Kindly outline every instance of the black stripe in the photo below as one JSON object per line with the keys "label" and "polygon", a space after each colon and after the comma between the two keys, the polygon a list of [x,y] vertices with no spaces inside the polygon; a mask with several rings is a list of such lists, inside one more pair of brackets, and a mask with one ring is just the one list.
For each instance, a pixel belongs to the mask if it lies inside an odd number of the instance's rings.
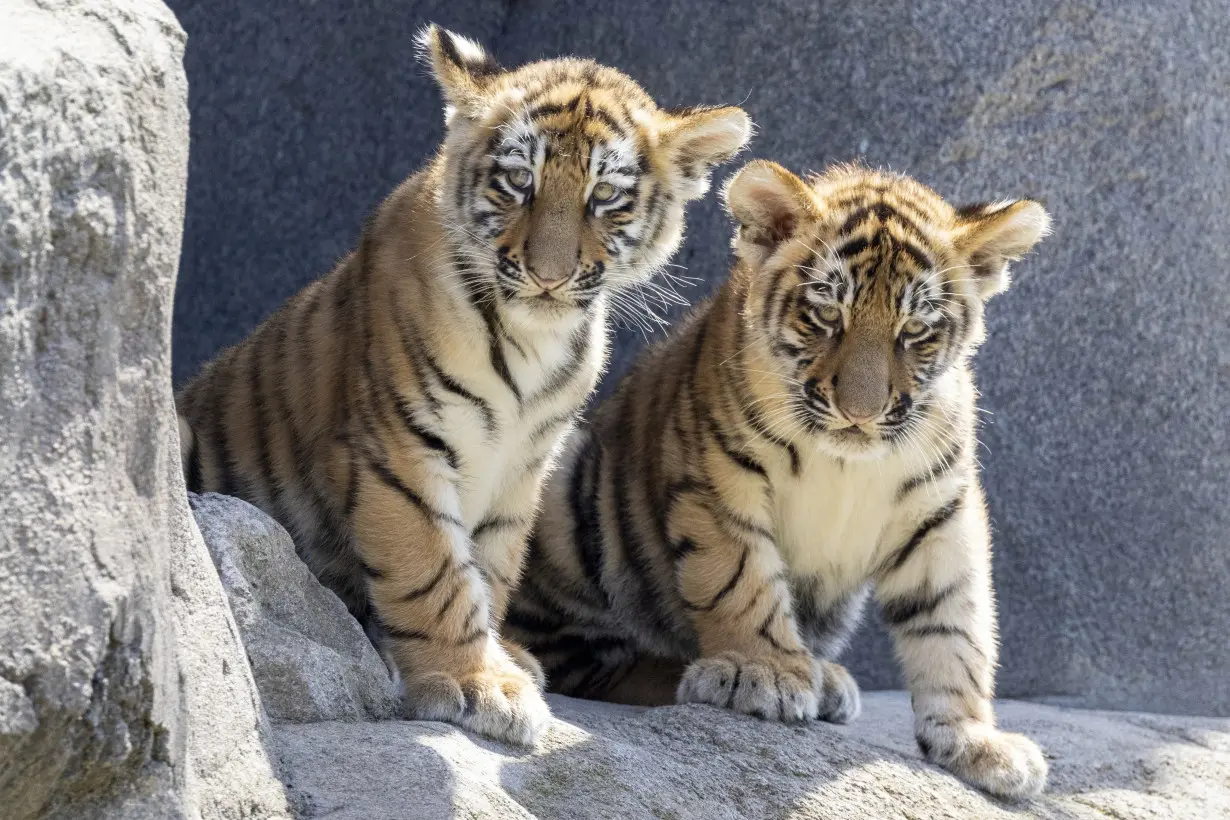
{"label": "black stripe", "polygon": [[511,392],[519,406],[522,401],[521,390],[513,378],[503,349],[502,340],[506,337],[493,310],[487,306],[481,311],[487,326],[489,345],[489,359],[492,367]]}
{"label": "black stripe", "polygon": [[443,560],[440,568],[434,577],[423,586],[412,590],[402,596],[402,601],[407,602],[412,601],[430,594],[441,582],[447,573],[451,565],[450,561],[447,558]]}
{"label": "black stripe", "polygon": [[[746,371],[746,364],[743,359],[744,352],[748,346],[745,340],[745,322],[736,323],[735,356],[726,360],[727,367],[718,366],[723,383],[735,392],[736,404],[746,421],[758,435],[786,451],[790,461],[792,475],[797,476],[801,468],[801,460],[798,450],[792,442],[780,438],[769,430],[755,406],[754,398],[748,391],[745,379]],[[731,359],[738,357],[738,367],[731,364]]]}
{"label": "black stripe", "polygon": [[409,641],[420,641],[427,642],[431,640],[430,636],[426,633],[419,630],[404,629],[397,627],[392,627],[387,624],[382,622],[382,627],[389,636],[398,640]]}
{"label": "black stripe", "polygon": [[758,629],[757,634],[771,645],[776,650],[788,655],[798,655],[805,654],[803,650],[793,649],[785,646],[772,635],[770,628],[773,622],[778,616],[781,606],[781,602],[777,601],[771,611]]}
{"label": "black stripe", "polygon": [[349,461],[346,499],[343,511],[343,515],[347,520],[352,516],[358,504],[359,489],[359,460],[352,443],[349,439],[342,439],[342,443],[346,445],[349,451]]}
{"label": "black stripe", "polygon": [[186,488],[189,492],[198,493],[203,492],[203,484],[199,437],[192,431],[193,440],[188,455],[186,471]]}
{"label": "black stripe", "polygon": [[386,389],[391,392],[397,410],[408,432],[419,439],[425,446],[443,456],[452,469],[457,470],[459,466],[460,460],[456,450],[437,434],[419,424],[413,417],[411,408],[392,384],[388,384]]}
{"label": "black stripe", "polygon": [[[587,440],[575,463],[569,494],[569,502],[574,523],[573,540],[577,547],[579,563],[587,580],[600,593],[605,604],[610,606],[610,599],[602,582],[602,570],[604,546],[604,536],[599,507],[602,450],[591,435]],[[590,489],[586,493],[587,482]]]}
{"label": "black stripe", "polygon": [[711,412],[706,412],[706,419],[711,434],[717,443],[721,451],[734,463],[746,471],[753,473],[767,480],[767,473],[764,467],[753,458],[735,449],[733,444],[722,434],[718,422]]}
{"label": "black stripe", "polygon": [[488,516],[479,522],[471,532],[471,540],[477,540],[486,533],[498,530],[526,526],[523,520],[499,516]]}
{"label": "black stripe", "polygon": [[453,377],[447,373],[428,351],[424,350],[424,361],[436,379],[445,390],[474,405],[482,415],[485,432],[491,433],[496,430],[496,425],[494,412],[490,404],[467,389]]}
{"label": "black stripe", "polygon": [[213,438],[212,443],[216,459],[217,474],[216,491],[225,495],[237,495],[237,481],[232,467],[228,433],[227,416],[228,401],[233,379],[231,362],[221,363],[215,378],[218,383],[210,385],[211,391],[217,397],[218,403],[213,419]]}
{"label": "black stripe", "polygon": [[589,324],[585,323],[574,331],[565,359],[558,364],[548,381],[526,402],[530,405],[537,405],[550,398],[574,382],[578,374],[578,365],[589,348],[591,337]]}
{"label": "black stripe", "polygon": [[885,600],[881,602],[882,617],[889,626],[900,626],[916,618],[933,613],[938,607],[955,594],[965,588],[969,579],[964,577],[932,594],[919,590]]}
{"label": "black stripe", "polygon": [[442,620],[445,615],[453,605],[461,594],[464,586],[464,582],[455,584],[453,590],[445,601],[438,610],[435,616],[435,620],[437,623]]}
{"label": "black stripe", "polygon": [[786,274],[786,269],[775,271],[765,291],[766,294],[761,316],[762,327],[769,329],[774,327],[772,318],[775,313],[780,317],[780,312],[774,309],[775,301],[780,297],[784,303],[788,303],[788,295],[780,287],[782,280]]}
{"label": "black stripe", "polygon": [[706,612],[714,610],[723,599],[735,589],[744,574],[750,551],[748,547],[744,545],[738,565],[732,576],[725,585],[707,604],[701,605],[693,604],[684,599],[684,605],[688,610]]}
{"label": "black stripe", "polygon": [[670,545],[672,556],[676,561],[680,560],[696,551],[699,548],[693,539],[685,537],[678,542]]}
{"label": "black stripe", "polygon": [[745,517],[741,514],[725,505],[720,499],[715,499],[709,508],[714,512],[726,523],[741,531],[766,539],[771,542],[775,541],[775,536],[770,530]]}
{"label": "black stripe", "polygon": [[855,229],[870,217],[871,213],[868,207],[862,206],[854,210],[838,230],[838,235],[844,235],[849,233]]}
{"label": "black stripe", "polygon": [[921,625],[902,627],[897,630],[897,634],[901,637],[919,638],[934,637],[957,637],[969,644],[971,648],[977,650],[970,633],[961,627],[945,624],[925,624]]}
{"label": "black stripe", "polygon": [[385,485],[399,492],[413,505],[423,512],[425,516],[434,522],[447,524],[459,527],[463,526],[462,522],[456,518],[433,508],[417,493],[408,487],[385,465],[374,459],[369,458],[367,466]]}
{"label": "black stripe", "polygon": [[901,568],[930,533],[951,519],[955,514],[961,505],[961,497],[958,496],[942,507],[920,525],[908,541],[886,560],[879,572],[881,575],[896,571]]}
{"label": "black stripe", "polygon": [[470,632],[464,634],[451,644],[455,647],[460,647],[475,643],[477,641],[486,637],[488,632],[487,624],[483,624],[473,628]]}
{"label": "black stripe", "polygon": [[964,449],[963,443],[958,441],[934,464],[924,474],[910,478],[902,484],[897,494],[897,500],[903,499],[914,490],[923,485],[936,480],[952,468],[957,461],[962,456]]}
{"label": "black stripe", "polygon": [[574,409],[570,409],[547,418],[539,424],[531,434],[530,441],[533,444],[537,444],[541,438],[553,432],[558,432],[559,427],[573,420],[576,416],[578,411]]}
{"label": "black stripe", "polygon": [[930,257],[922,250],[919,247],[908,241],[900,239],[895,239],[895,243],[899,251],[911,257],[920,268],[927,269],[932,268],[934,264]]}
{"label": "black stripe", "polygon": [[[656,592],[654,567],[646,554],[646,546],[637,531],[632,514],[633,506],[628,497],[630,480],[625,459],[635,455],[630,449],[623,449],[613,454],[612,483],[616,530],[616,542],[624,551],[629,569],[637,576],[641,589],[643,606],[649,609],[658,628],[670,635],[674,628],[669,619],[662,613],[660,600]],[[619,408],[620,429],[635,429],[627,415],[632,404],[626,401]]]}
{"label": "black stripe", "polygon": [[856,256],[865,250],[870,246],[870,241],[864,237],[856,237],[844,243],[837,249],[836,254],[840,257],[850,258]]}

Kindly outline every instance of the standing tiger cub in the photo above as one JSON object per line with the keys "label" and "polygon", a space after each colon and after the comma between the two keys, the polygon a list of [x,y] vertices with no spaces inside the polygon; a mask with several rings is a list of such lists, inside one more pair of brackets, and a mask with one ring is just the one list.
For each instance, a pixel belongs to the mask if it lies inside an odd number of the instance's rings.
{"label": "standing tiger cub", "polygon": [[613,291],[645,282],[667,261],[682,239],[684,203],[705,193],[710,168],[737,153],[749,137],[750,121],[738,107],[662,111],[631,78],[590,61],[564,58],[503,70],[474,43],[432,26],[419,42],[446,99],[447,136],[436,157],[382,203],[353,251],[332,272],[295,296],[241,344],[222,353],[176,396],[188,489],[234,494],[253,502],[286,526],[306,563],[346,604],[400,670],[411,716],[451,721],[494,738],[531,745],[549,720],[536,661],[499,635],[510,592],[517,583],[544,476],[605,364],[607,303]]}
{"label": "standing tiger cub", "polygon": [[867,590],[873,585],[911,689],[918,743],[927,757],[988,792],[1010,797],[1039,792],[1047,766],[1031,740],[995,729],[991,703],[997,643],[990,570],[990,534],[975,460],[976,392],[968,362],[984,335],[983,301],[1008,286],[1008,266],[1048,232],[1049,217],[1029,199],[955,209],[927,187],[901,176],[843,165],[806,183],[776,164],[757,160],[743,169],[726,188],[727,206],[738,224],[735,269],[712,301],[698,308],[670,339],[648,350],[570,446],[549,483],[523,583],[512,604],[506,628],[544,663],[553,691],[639,703],[703,702],[771,719],[848,721],[859,713],[859,690],[848,672],[834,661],[857,622]]}

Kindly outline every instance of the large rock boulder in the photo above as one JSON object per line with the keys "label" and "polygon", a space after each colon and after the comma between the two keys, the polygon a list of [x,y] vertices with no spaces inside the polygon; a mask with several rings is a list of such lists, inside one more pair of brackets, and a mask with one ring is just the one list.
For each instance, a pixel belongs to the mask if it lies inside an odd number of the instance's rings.
{"label": "large rock boulder", "polygon": [[298,556],[287,532],[263,512],[241,500],[217,494],[189,495],[192,510],[229,600],[267,714],[274,720],[294,723],[388,718],[394,714],[398,695],[387,668],[362,629],[337,596],[322,586]]}
{"label": "large rock boulder", "polygon": [[171,305],[180,245],[187,166],[187,90],[181,60],[185,33],[158,0],[8,0],[0,5],[0,807],[3,817],[284,817],[290,809],[264,744],[266,723],[222,590],[188,512],[179,467],[170,382]]}
{"label": "large rock boulder", "polygon": [[[176,311],[176,376],[182,380],[222,345],[236,340],[306,281],[327,270],[356,237],[362,215],[428,155],[440,133],[439,101],[408,47],[411,31],[431,18],[474,35],[509,63],[575,51],[623,67],[666,104],[743,103],[761,128],[751,154],[779,160],[799,171],[853,158],[914,173],[956,201],[1026,193],[1044,197],[1055,216],[1056,233],[1020,268],[1014,289],[990,305],[990,339],[978,365],[987,416],[983,462],[997,542],[995,569],[1002,621],[1001,693],[1103,707],[1230,715],[1230,562],[1224,560],[1230,523],[1230,276],[1225,210],[1230,191],[1230,15],[1213,0],[1190,4],[1064,0],[991,4],[962,0],[854,4],[795,0],[743,3],[573,0],[564,14],[549,2],[379,3],[358,15],[351,0],[324,0],[291,10],[273,2],[171,0],[192,36],[187,59],[193,90],[194,152],[181,295]],[[694,300],[726,274],[729,227],[713,197],[693,208],[690,237],[678,260],[706,284],[686,292]],[[858,639],[848,659],[864,686],[897,686],[899,679],[883,634],[874,624]],[[615,371],[627,364],[642,342],[630,331],[616,348]]]}

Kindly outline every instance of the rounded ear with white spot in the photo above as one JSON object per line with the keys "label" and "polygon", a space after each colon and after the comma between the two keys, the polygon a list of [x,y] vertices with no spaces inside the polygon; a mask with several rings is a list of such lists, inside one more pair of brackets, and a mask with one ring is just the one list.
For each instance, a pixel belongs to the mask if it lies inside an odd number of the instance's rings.
{"label": "rounded ear with white spot", "polygon": [[774,254],[781,245],[799,232],[806,224],[815,220],[818,214],[811,189],[803,180],[777,163],[756,159],[743,167],[727,184],[723,192],[724,203],[738,225],[733,245],[738,256],[753,266],[758,266]]}
{"label": "rounded ear with white spot", "polygon": [[980,294],[984,299],[1006,290],[1009,284],[1009,263],[1020,258],[1051,231],[1051,219],[1041,204],[1033,200],[1021,199],[988,204],[972,205],[959,210],[955,243],[958,253],[968,258],[971,276],[978,282]]}
{"label": "rounded ear with white spot", "polygon": [[685,200],[702,197],[709,187],[709,175],[714,167],[731,159],[746,145],[752,134],[753,126],[749,117],[740,107],[700,107],[667,111],[667,120],[661,132],[662,144],[670,153],[671,160],[683,181],[680,194]]}
{"label": "rounded ear with white spot", "polygon": [[440,87],[446,101],[446,123],[457,111],[470,112],[480,109],[485,91],[493,79],[504,71],[494,59],[476,42],[430,23],[415,37],[420,59],[427,64]]}

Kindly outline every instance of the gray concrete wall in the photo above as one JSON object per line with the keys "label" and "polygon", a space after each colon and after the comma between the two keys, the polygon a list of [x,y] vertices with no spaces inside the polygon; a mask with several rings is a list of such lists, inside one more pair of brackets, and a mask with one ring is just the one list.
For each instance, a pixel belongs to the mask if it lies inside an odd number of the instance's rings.
{"label": "gray concrete wall", "polygon": [[[190,38],[187,52],[192,128],[188,214],[175,317],[175,373],[181,381],[221,346],[239,340],[259,319],[348,250],[368,209],[429,155],[442,130],[435,88],[414,63],[410,36],[431,19],[483,40],[507,63],[575,51],[617,65],[642,82],[663,104],[743,103],[761,128],[750,155],[774,158],[799,172],[855,157],[915,174],[955,201],[1028,194],[1044,198],[1056,219],[1056,233],[1019,269],[1014,289],[989,307],[990,334],[978,367],[987,415],[982,458],[996,535],[996,572],[1003,642],[1000,694],[1103,707],[1230,715],[1230,412],[1230,48],[1230,18],[1225,3],[1055,0],[1008,4],[930,0],[853,5],[839,2],[625,2],[521,0],[285,4],[170,0]],[[697,299],[726,273],[728,227],[712,197],[691,210],[691,233],[677,261],[706,282],[686,294]],[[864,687],[899,684],[883,634],[871,623],[847,658]],[[625,331],[616,356],[616,371],[639,349],[639,336]]]}

